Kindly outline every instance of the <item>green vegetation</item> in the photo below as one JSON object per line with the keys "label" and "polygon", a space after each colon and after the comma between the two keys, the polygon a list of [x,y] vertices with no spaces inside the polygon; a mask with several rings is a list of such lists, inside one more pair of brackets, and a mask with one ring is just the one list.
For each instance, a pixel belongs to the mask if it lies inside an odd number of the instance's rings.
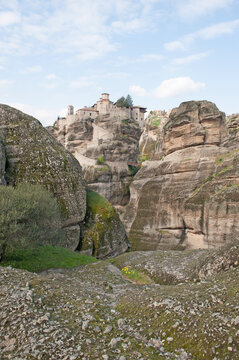
{"label": "green vegetation", "polygon": [[153,116],[152,119],[153,120],[152,123],[155,127],[159,127],[159,126],[161,122],[162,118],[157,116]]}
{"label": "green vegetation", "polygon": [[138,158],[138,163],[141,163],[150,159],[148,157],[147,155],[140,155]]}
{"label": "green vegetation", "polygon": [[182,163],[192,160],[192,158],[186,158],[184,159],[183,159],[179,162]]}
{"label": "green vegetation", "polygon": [[99,214],[109,216],[107,215],[111,215],[114,210],[111,204],[103,197],[97,193],[93,191],[87,191],[87,205],[90,209],[93,215]]}
{"label": "green vegetation", "polygon": [[221,170],[222,171],[216,172],[208,177],[208,178],[204,180],[202,184],[194,190],[192,196],[198,193],[199,190],[206,184],[211,181],[215,178],[223,174],[228,171],[232,170],[234,166],[230,165],[226,167]]}
{"label": "green vegetation", "polygon": [[11,266],[15,268],[24,269],[33,272],[37,272],[45,270],[51,268],[72,268],[77,266],[84,265],[90,263],[96,262],[95,258],[80,254],[76,252],[63,248],[59,247],[55,247],[48,245],[41,245],[43,246],[38,246],[33,249],[29,249],[19,248],[8,252],[4,259],[1,263],[2,266]]}
{"label": "green vegetation", "polygon": [[49,244],[53,245],[58,243],[62,239],[64,235],[61,229],[61,216],[57,201],[53,196],[53,194],[49,192],[41,185],[21,184],[14,188],[11,186],[0,186],[0,261],[3,260],[8,251],[12,251],[18,248],[32,248],[38,245],[45,244]]}
{"label": "green vegetation", "polygon": [[134,177],[139,170],[140,168],[140,166],[130,165],[128,165],[129,173],[131,177]]}
{"label": "green vegetation", "polygon": [[110,239],[110,231],[112,227],[117,216],[116,212],[112,205],[103,197],[97,193],[93,191],[87,191],[87,202],[86,223],[82,226],[81,243],[78,250],[88,250],[92,249],[93,256],[97,257],[100,245],[104,245],[106,233],[109,242],[113,241],[113,239]]}
{"label": "green vegetation", "polygon": [[103,156],[99,156],[97,160],[97,164],[104,164],[104,160]]}
{"label": "green vegetation", "polygon": [[148,276],[141,272],[135,269],[130,269],[129,267],[125,267],[121,269],[121,270],[123,277],[130,281],[131,281],[138,284],[148,284],[153,282]]}
{"label": "green vegetation", "polygon": [[116,102],[116,106],[119,107],[125,107],[130,108],[128,107],[133,106],[133,102],[132,97],[128,94],[126,97],[126,98],[123,96],[119,98]]}
{"label": "green vegetation", "polygon": [[97,171],[103,172],[104,173],[110,171],[110,168],[107,166],[103,166],[105,167],[101,167],[97,168]]}
{"label": "green vegetation", "polygon": [[120,121],[126,125],[128,125],[129,124],[127,120],[125,119],[124,119]]}

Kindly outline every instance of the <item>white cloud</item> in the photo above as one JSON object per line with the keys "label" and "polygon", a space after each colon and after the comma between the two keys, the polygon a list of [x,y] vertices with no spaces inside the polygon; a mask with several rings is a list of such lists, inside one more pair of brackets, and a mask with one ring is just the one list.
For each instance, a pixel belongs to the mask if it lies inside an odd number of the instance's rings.
{"label": "white cloud", "polygon": [[56,80],[57,78],[57,76],[53,73],[47,75],[44,77],[48,80]]}
{"label": "white cloud", "polygon": [[146,61],[162,60],[164,57],[160,54],[146,54],[142,55],[139,59],[139,61],[143,61],[148,62]]}
{"label": "white cloud", "polygon": [[184,18],[191,19],[197,16],[198,16],[210,13],[218,9],[221,9],[227,7],[232,4],[235,0],[182,0],[184,1],[179,1],[178,6],[179,15]]}
{"label": "white cloud", "polygon": [[189,64],[193,62],[198,61],[210,55],[210,51],[206,51],[208,52],[204,52],[191,55],[184,57],[177,58],[171,61],[173,62],[170,62],[174,65],[182,65]]}
{"label": "white cloud", "polygon": [[196,82],[189,77],[177,77],[179,78],[174,78],[163,81],[155,90],[154,92],[154,96],[158,98],[165,98],[192,92],[205,87],[205,84],[201,82]]}
{"label": "white cloud", "polygon": [[4,88],[10,86],[12,83],[12,81],[7,79],[0,79],[0,88]]}
{"label": "white cloud", "polygon": [[[113,32],[122,33],[135,31],[141,32],[152,27],[156,19],[159,15],[155,9],[158,1],[147,0],[149,1],[121,0],[119,3],[114,0],[108,0],[104,2],[101,0],[52,0],[44,1],[36,0],[32,1],[8,0],[8,2],[0,2],[0,8],[7,9],[2,17],[6,24],[15,23],[15,26],[9,27],[8,32],[1,36],[0,47],[0,51],[9,54],[26,54],[30,52],[41,53],[47,51],[77,56],[81,61],[85,61],[106,55],[106,54],[116,50],[119,45],[112,40]],[[15,12],[8,10],[16,8]]]}
{"label": "white cloud", "polygon": [[191,35],[195,38],[212,39],[225,34],[232,34],[239,26],[239,19],[236,20],[227,22],[225,22],[219,23],[205,28],[198,31]]}
{"label": "white cloud", "polygon": [[211,39],[227,34],[232,34],[239,26],[239,19],[234,20],[226,22],[223,22],[209,26],[192,33],[186,35],[182,37],[178,40],[170,42],[164,44],[165,49],[169,51],[181,50],[185,50],[190,45],[197,39],[201,39],[206,40]]}
{"label": "white cloud", "polygon": [[183,41],[178,40],[176,41],[168,42],[164,44],[165,49],[168,51],[185,50],[185,46],[183,42]]}
{"label": "white cloud", "polygon": [[26,68],[23,72],[26,73],[38,73],[42,71],[42,67],[39,65],[34,65],[36,66],[31,66]]}
{"label": "white cloud", "polygon": [[18,23],[20,21],[20,17],[19,14],[16,13],[11,11],[3,11],[1,12],[0,13],[0,27],[3,27],[12,25]]}
{"label": "white cloud", "polygon": [[145,89],[140,86],[136,85],[133,85],[129,87],[129,91],[134,95],[139,96],[145,96],[147,92],[146,91]]}

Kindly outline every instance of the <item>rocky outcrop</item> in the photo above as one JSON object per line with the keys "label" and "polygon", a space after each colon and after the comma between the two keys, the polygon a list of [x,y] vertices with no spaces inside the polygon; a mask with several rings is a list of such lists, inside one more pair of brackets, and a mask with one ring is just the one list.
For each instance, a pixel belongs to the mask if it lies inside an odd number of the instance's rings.
{"label": "rocky outcrop", "polygon": [[137,163],[139,152],[139,147],[138,143],[141,134],[141,130],[138,123],[131,118],[119,119],[110,116],[110,114],[99,115],[94,119],[90,118],[84,119],[79,117],[77,113],[71,118],[57,120],[53,127],[48,129],[78,160],[82,166],[85,178],[90,188],[105,197],[114,205],[124,205],[128,203],[129,199],[129,185],[132,179],[129,170],[128,163]]}
{"label": "rocky outcrop", "polygon": [[131,198],[124,217],[124,222],[128,230],[132,248],[143,250],[154,250],[162,248],[212,248],[221,246],[237,237],[239,229],[237,221],[239,211],[238,202],[239,186],[237,150],[234,150],[236,144],[230,144],[224,113],[220,112],[214,104],[207,101],[193,101],[180,104],[179,108],[173,109],[170,115],[169,120],[164,126],[161,138],[161,150],[162,156],[161,160],[144,162],[142,168],[135,176],[130,188]]}
{"label": "rocky outcrop", "polygon": [[5,150],[4,145],[0,136],[0,185],[4,185],[6,184],[5,177],[6,161]]}
{"label": "rocky outcrop", "polygon": [[88,255],[92,255],[98,258],[104,258],[110,256],[116,256],[126,251],[129,247],[129,242],[123,225],[116,211],[110,203],[96,192],[88,191],[87,194],[87,211],[85,220],[82,226],[81,241],[77,249],[82,253]]}
{"label": "rocky outcrop", "polygon": [[150,160],[159,160],[163,155],[161,147],[162,134],[164,126],[169,118],[169,114],[164,111],[160,110],[150,111],[150,112],[146,120],[144,130],[140,138],[139,145],[140,157],[141,161]]}
{"label": "rocky outcrop", "polygon": [[[0,105],[0,131],[2,135],[0,139],[0,184],[15,185],[26,182],[43,185],[56,196],[61,211],[62,219],[62,225],[66,233],[66,239],[62,239],[58,245],[66,247],[74,250],[80,246],[87,248],[88,253],[93,254],[98,257],[113,256],[120,254],[128,248],[128,240],[123,226],[112,206],[110,207],[111,211],[103,218],[98,214],[90,218],[90,225],[88,221],[89,206],[87,206],[87,217],[86,214],[86,185],[84,181],[80,164],[69,151],[68,151],[45,130],[38,120],[6,105]],[[92,241],[90,244],[89,237],[83,241],[84,236],[80,235],[80,223],[82,226],[82,230],[90,226],[98,230],[98,226],[101,230],[97,244],[97,251],[96,244]],[[102,199],[102,203],[107,201]]]}
{"label": "rocky outcrop", "polygon": [[219,111],[213,103],[206,101],[201,101],[199,102],[193,101],[183,103],[177,108],[173,109],[170,114],[169,120],[164,127],[163,142],[162,149],[165,156],[175,151],[189,147],[203,145],[220,145],[226,136],[225,114]]}
{"label": "rocky outcrop", "polygon": [[236,148],[238,147],[239,135],[239,114],[237,113],[238,114],[233,114],[227,117],[226,119],[226,123],[229,135],[224,145],[227,146],[231,147],[230,148],[234,147]]}
{"label": "rocky outcrop", "polygon": [[85,186],[80,166],[76,159],[44,129],[38,120],[6,105],[0,105],[0,126],[4,136],[4,147],[7,161],[6,170],[6,180],[7,184],[14,185],[25,182],[43,184],[46,188],[54,193],[58,200],[62,215],[62,223],[67,235],[67,241],[63,244],[59,244],[74,250],[78,246],[80,230],[79,223],[84,220],[86,209],[86,197]]}
{"label": "rocky outcrop", "polygon": [[[239,249],[231,248],[231,257],[228,250],[224,256],[209,252],[212,259],[210,263],[205,259],[206,251],[164,252],[130,252],[113,261],[119,269],[107,261],[101,261],[72,269],[52,269],[39,274],[8,267],[0,267],[1,298],[0,319],[0,348],[2,360],[15,359],[83,359],[88,360],[105,359],[126,360],[145,359],[197,360],[208,359],[238,360],[238,332],[239,320],[238,309],[239,297],[238,286],[239,266],[234,254],[239,254]],[[135,284],[123,278],[120,264],[125,264],[129,269],[145,272],[156,281],[148,285]],[[194,268],[198,268],[202,256],[204,264],[198,276]],[[225,264],[226,271],[217,271],[215,267],[220,268],[220,264]],[[205,274],[207,278],[200,281]]]}

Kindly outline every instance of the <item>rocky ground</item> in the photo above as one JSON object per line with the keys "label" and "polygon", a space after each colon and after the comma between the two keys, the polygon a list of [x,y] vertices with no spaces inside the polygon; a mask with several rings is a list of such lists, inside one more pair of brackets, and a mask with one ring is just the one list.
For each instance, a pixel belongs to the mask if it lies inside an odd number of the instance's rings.
{"label": "rocky ground", "polygon": [[[239,343],[239,283],[238,279],[239,271],[238,262],[239,246],[214,252],[196,251],[167,251],[126,253],[117,258],[69,270],[54,269],[38,274],[30,273],[26,271],[0,267],[0,297],[1,301],[0,318],[0,360],[61,359],[67,360],[86,359],[116,359],[120,360],[131,359],[191,359],[234,360],[238,359]],[[141,285],[130,282],[123,277],[120,270],[125,264],[145,273],[154,280],[151,284]]]}

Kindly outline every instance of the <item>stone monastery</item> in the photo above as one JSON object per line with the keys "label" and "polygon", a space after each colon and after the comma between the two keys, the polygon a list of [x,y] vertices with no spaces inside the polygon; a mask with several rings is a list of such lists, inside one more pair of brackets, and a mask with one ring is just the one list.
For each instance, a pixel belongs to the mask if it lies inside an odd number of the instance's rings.
{"label": "stone monastery", "polygon": [[83,120],[91,118],[93,120],[100,118],[105,118],[105,119],[109,118],[117,120],[132,119],[138,123],[142,128],[144,125],[144,113],[146,112],[146,108],[139,106],[132,106],[128,108],[124,107],[117,107],[109,98],[109,93],[102,93],[102,96],[98,102],[91,107],[85,107],[78,110],[74,113],[74,107],[71,105],[68,106],[68,110],[66,118],[62,118],[58,117],[58,120],[65,120],[68,124],[76,121]]}

